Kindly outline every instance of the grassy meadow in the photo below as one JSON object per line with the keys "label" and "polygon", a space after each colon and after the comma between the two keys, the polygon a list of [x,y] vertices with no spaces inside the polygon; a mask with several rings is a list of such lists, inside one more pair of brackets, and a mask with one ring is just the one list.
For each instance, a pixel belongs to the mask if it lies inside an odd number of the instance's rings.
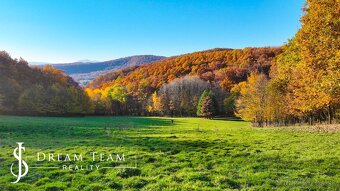
{"label": "grassy meadow", "polygon": [[[26,117],[0,116],[0,190],[151,190],[324,190],[340,190],[340,132],[312,132],[290,128],[254,128],[247,122],[223,119],[210,120],[195,118],[174,118],[173,124],[170,118],[144,117],[72,117],[68,118],[52,117]],[[137,168],[101,168],[97,170],[67,170],[59,168],[33,168],[57,166],[62,163],[37,162],[35,155],[38,151],[60,153],[87,153],[91,151],[106,153],[124,153],[127,159],[136,159]],[[18,162],[13,156],[13,149],[17,147],[16,142],[24,142],[26,161],[30,167],[28,175],[22,178],[19,183],[11,184],[16,179],[9,170],[13,162],[16,166]],[[103,165],[120,166],[115,162],[103,162]],[[83,165],[90,165],[91,161],[77,162]],[[63,162],[70,165],[76,162]],[[128,165],[134,165],[131,161]]]}

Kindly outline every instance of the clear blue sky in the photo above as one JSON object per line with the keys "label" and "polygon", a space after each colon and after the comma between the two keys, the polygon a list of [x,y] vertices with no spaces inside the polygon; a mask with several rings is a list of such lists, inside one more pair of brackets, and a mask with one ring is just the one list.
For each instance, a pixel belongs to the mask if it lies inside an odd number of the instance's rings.
{"label": "clear blue sky", "polygon": [[167,0],[52,0],[0,0],[0,50],[6,50],[14,57],[22,57],[29,61],[42,61],[55,63],[60,62],[70,62],[83,59],[106,60],[133,55],[149,54],[170,56],[218,47],[223,48],[238,48],[258,46],[279,46],[292,37],[300,27],[299,19],[302,14],[301,9],[305,0]]}

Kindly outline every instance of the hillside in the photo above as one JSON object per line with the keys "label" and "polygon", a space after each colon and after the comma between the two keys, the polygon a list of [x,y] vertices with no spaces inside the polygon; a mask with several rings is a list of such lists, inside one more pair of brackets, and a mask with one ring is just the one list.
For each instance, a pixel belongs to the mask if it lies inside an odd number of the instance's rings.
{"label": "hillside", "polygon": [[[246,80],[248,74],[252,71],[259,71],[268,74],[270,67],[275,56],[281,53],[281,48],[266,47],[264,48],[227,49],[215,49],[187,54],[168,58],[157,61],[151,64],[132,69],[130,68],[106,74],[93,80],[87,87],[91,89],[102,88],[117,83],[124,85],[128,90],[128,92],[134,92],[134,88],[138,88],[139,84],[143,84],[143,82],[147,82],[149,87],[154,90],[159,89],[162,85],[175,79],[189,75],[197,75],[206,81],[210,81],[219,82],[222,87],[226,90],[230,89],[228,83],[234,84]],[[122,77],[117,80],[118,76]]]}
{"label": "hillside", "polygon": [[140,105],[138,110],[145,110],[152,94],[163,86],[185,76],[197,76],[202,80],[219,87],[225,92],[229,92],[234,85],[242,81],[245,81],[250,73],[256,71],[264,73],[268,75],[275,56],[281,53],[281,48],[265,47],[262,48],[228,49],[215,49],[187,54],[168,58],[146,65],[141,66],[137,68],[129,68],[104,75],[92,81],[87,87],[87,91],[90,96],[98,98],[97,94],[107,94],[110,88],[118,85],[124,87],[126,93],[130,99],[127,103],[126,108],[136,108],[137,103]]}
{"label": "hillside", "polygon": [[88,97],[73,79],[66,75],[61,71],[54,68],[48,65],[43,67],[29,67],[27,62],[21,59],[20,60],[12,59],[7,52],[0,51],[0,114],[7,114],[48,115],[46,114],[55,115],[83,114],[90,111],[90,101]]}
{"label": "hillside", "polygon": [[124,68],[129,67],[137,66],[159,60],[165,58],[161,56],[145,55],[139,55],[137,56],[133,56],[112,60],[101,62],[80,62],[60,64],[52,64],[52,66],[58,69],[63,70],[66,74],[70,75],[73,79],[81,84],[86,84],[90,81],[94,79],[98,76]]}

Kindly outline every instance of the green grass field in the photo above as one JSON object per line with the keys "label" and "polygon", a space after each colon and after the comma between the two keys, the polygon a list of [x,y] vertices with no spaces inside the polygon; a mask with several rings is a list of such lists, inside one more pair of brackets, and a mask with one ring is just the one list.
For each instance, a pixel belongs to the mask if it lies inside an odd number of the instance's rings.
{"label": "green grass field", "polygon": [[[210,120],[194,118],[175,118],[173,125],[170,118],[138,117],[94,117],[72,118],[0,116],[0,190],[273,190],[340,190],[340,132],[325,133],[301,131],[290,128],[252,128],[249,123],[241,121],[225,120]],[[72,171],[59,168],[30,168],[34,167],[49,167],[66,163],[71,165],[76,162],[37,162],[35,153],[40,151],[59,153],[87,153],[91,151],[96,151],[104,153],[124,153],[127,160],[125,165],[134,165],[133,158],[137,163],[137,168],[102,168],[98,170],[84,170]],[[24,142],[26,160],[30,167],[28,175],[22,178],[18,184],[9,183],[16,179],[10,172],[10,167],[13,162],[16,166],[18,162],[13,156],[13,149],[17,147],[16,142]],[[103,161],[101,165],[119,166],[124,163]],[[82,165],[90,165],[91,161],[78,162]]]}

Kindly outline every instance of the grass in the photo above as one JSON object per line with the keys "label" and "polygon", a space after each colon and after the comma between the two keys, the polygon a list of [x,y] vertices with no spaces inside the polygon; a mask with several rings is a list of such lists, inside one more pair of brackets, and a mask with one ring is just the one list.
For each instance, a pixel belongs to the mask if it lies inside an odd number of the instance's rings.
{"label": "grass", "polygon": [[[249,123],[241,121],[225,120],[210,120],[194,118],[175,118],[173,125],[170,118],[142,117],[94,117],[72,118],[0,116],[0,190],[151,190],[340,190],[340,132],[330,132],[298,131],[293,128],[252,128]],[[72,171],[59,169],[43,169],[31,167],[43,167],[67,164],[90,165],[95,163],[88,160],[80,162],[37,162],[35,157],[37,152],[43,152],[87,154],[91,151],[95,151],[99,153],[125,153],[126,163],[112,162],[101,162],[101,166],[133,166],[137,160],[137,168],[118,169],[104,168],[97,170]],[[13,156],[13,150],[19,141],[24,143],[26,149],[25,156],[35,156],[26,159],[30,167],[29,172],[18,184],[9,183],[16,179],[9,171],[11,163],[18,164],[17,160]]]}

